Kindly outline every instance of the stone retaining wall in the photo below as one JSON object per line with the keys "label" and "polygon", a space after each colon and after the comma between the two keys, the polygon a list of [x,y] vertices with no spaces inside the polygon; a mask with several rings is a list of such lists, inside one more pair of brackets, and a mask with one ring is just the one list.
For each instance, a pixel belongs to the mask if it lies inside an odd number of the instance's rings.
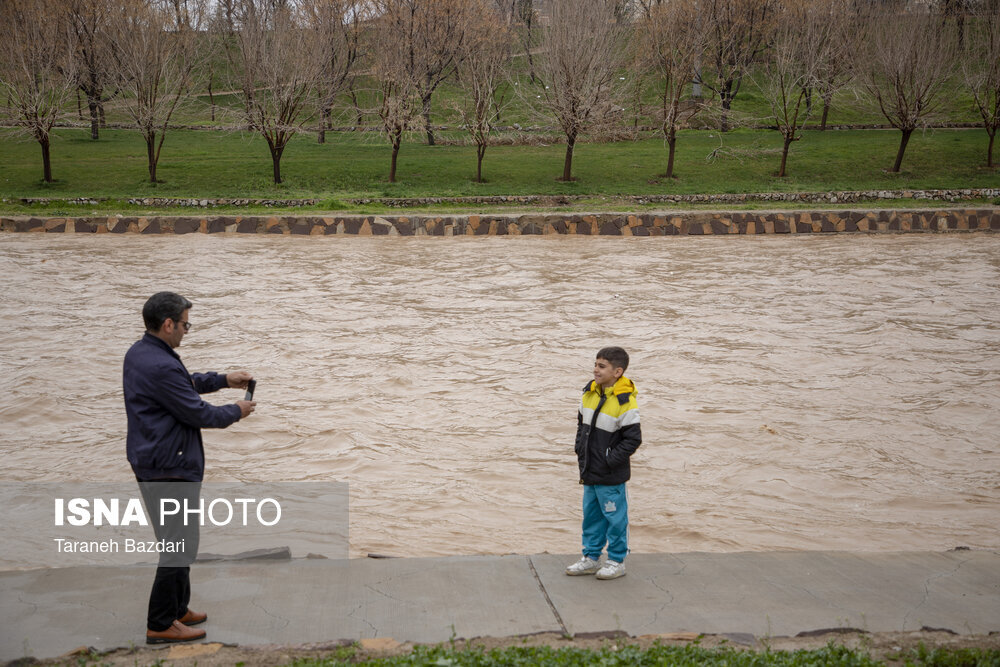
{"label": "stone retaining wall", "polygon": [[628,236],[720,235],[725,234],[795,234],[907,232],[1000,231],[1000,208],[985,209],[749,212],[694,212],[671,214],[529,214],[525,215],[397,216],[326,215],[320,216],[225,216],[75,217],[71,218],[1,217],[0,228],[4,232],[181,234],[208,233],[387,236],[528,235],[572,234],[583,235]]}

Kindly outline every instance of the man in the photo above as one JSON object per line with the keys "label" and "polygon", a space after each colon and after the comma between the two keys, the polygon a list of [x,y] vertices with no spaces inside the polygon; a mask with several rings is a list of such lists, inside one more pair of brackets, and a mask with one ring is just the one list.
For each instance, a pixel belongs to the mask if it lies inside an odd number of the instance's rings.
{"label": "man", "polygon": [[200,428],[224,428],[253,412],[256,402],[241,400],[229,405],[215,406],[202,400],[199,394],[213,392],[225,387],[246,388],[252,377],[249,372],[189,374],[175,350],[191,327],[188,313],[193,304],[181,295],[161,291],[149,298],[142,309],[146,332],[142,339],[133,344],[125,356],[123,368],[123,386],[128,425],[126,449],[128,459],[139,483],[158,540],[179,541],[185,546],[182,555],[161,555],[149,600],[146,641],[151,644],[191,641],[203,638],[206,631],[189,627],[207,621],[207,615],[188,609],[190,594],[189,565],[197,555],[198,541],[197,517],[193,516],[188,527],[183,512],[160,519],[160,499],[169,498],[197,505],[204,472],[204,453]]}

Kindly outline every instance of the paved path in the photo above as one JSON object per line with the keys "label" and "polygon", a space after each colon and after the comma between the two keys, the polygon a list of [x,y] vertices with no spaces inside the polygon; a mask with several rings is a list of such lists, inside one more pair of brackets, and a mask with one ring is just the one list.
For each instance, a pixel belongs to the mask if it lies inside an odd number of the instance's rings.
{"label": "paved path", "polygon": [[[634,635],[687,632],[783,637],[821,629],[852,627],[875,632],[946,628],[960,634],[984,634],[1000,630],[1000,553],[981,551],[881,553],[809,552],[634,554],[628,559],[628,576],[611,581],[565,576],[563,571],[576,555],[486,556],[398,559],[243,561],[197,564],[192,570],[195,609],[209,613],[207,640],[242,645],[307,643],[388,636],[400,641],[439,642],[453,637],[504,636],[543,632],[576,634],[619,630]],[[0,572],[0,661],[26,656],[53,657],[82,645],[102,650],[144,643],[145,606],[153,572],[151,565]]]}

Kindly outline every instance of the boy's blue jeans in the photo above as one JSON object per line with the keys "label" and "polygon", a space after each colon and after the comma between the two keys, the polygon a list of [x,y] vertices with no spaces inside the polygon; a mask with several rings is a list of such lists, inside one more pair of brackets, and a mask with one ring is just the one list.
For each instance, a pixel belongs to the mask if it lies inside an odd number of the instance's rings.
{"label": "boy's blue jeans", "polygon": [[599,559],[606,543],[609,560],[623,562],[628,553],[628,521],[626,484],[616,485],[584,485],[582,533],[584,555],[595,560]]}

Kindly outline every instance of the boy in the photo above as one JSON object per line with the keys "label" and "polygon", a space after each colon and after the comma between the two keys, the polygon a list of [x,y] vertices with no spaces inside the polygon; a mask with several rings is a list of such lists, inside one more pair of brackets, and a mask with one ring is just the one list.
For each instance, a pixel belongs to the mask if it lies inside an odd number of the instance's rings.
{"label": "boy", "polygon": [[[580,471],[580,483],[584,485],[582,533],[583,539],[583,558],[566,569],[566,574],[571,576],[595,574],[598,579],[614,579],[625,575],[624,560],[628,552],[627,538],[628,532],[627,501],[625,483],[630,477],[630,457],[641,443],[641,435],[635,385],[623,375],[629,363],[628,353],[620,347],[606,347],[597,352],[594,369],[594,380],[585,387],[578,415],[578,427],[575,445]],[[606,543],[609,558],[602,568],[599,558]]]}

